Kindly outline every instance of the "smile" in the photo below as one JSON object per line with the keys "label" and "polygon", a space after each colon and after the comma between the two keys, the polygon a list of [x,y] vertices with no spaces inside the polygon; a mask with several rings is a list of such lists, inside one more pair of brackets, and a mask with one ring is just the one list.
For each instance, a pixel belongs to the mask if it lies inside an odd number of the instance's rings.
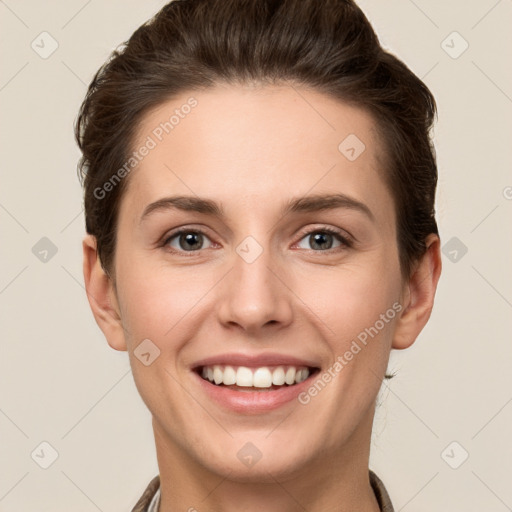
{"label": "smile", "polygon": [[218,364],[197,366],[192,373],[202,393],[223,409],[232,412],[245,415],[251,415],[264,414],[289,404],[297,403],[297,397],[311,385],[311,381],[320,371],[319,367],[299,366],[294,366],[283,364],[275,366],[254,366],[254,367]]}
{"label": "smile", "polygon": [[272,367],[266,366],[255,368],[251,368],[243,366],[217,365],[212,365],[208,366],[204,366],[198,370],[202,378],[218,386],[229,386],[234,389],[239,388],[277,389],[283,386],[291,386],[302,382],[308,378],[310,374],[315,369],[306,367],[286,366],[278,366]]}

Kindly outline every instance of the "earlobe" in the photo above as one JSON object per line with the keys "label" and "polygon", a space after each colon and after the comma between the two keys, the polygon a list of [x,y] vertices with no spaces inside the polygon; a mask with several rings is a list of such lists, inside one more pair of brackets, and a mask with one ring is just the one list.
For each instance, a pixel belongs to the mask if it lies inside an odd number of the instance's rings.
{"label": "earlobe", "polygon": [[117,303],[112,280],[105,272],[101,265],[97,252],[97,244],[94,235],[86,235],[83,240],[83,270],[85,286],[89,303],[96,321],[98,325],[104,334],[110,346],[116,350],[126,351],[127,347],[120,315],[119,307]]}
{"label": "earlobe", "polygon": [[412,345],[426,324],[431,314],[438,282],[441,271],[441,263],[440,240],[436,234],[430,234],[426,240],[427,250],[417,264],[408,282],[404,300],[404,310],[397,322],[393,339],[392,348],[397,349],[405,349]]}

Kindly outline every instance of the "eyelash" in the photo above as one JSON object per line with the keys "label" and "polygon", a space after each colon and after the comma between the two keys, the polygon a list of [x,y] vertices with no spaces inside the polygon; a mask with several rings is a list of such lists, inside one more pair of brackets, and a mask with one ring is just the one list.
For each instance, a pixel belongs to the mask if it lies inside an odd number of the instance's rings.
{"label": "eyelash", "polygon": [[[342,232],[334,228],[328,227],[316,228],[302,233],[297,243],[301,241],[304,238],[313,234],[320,233],[327,233],[335,236],[342,245],[339,247],[322,250],[315,250],[311,249],[312,252],[319,253],[330,253],[348,249],[353,247],[353,242],[348,237],[343,235]],[[209,239],[208,235],[203,230],[184,227],[178,229],[165,238],[161,246],[173,254],[179,254],[188,257],[196,256],[195,255],[202,250],[188,251],[170,249],[168,244],[169,244],[171,240],[184,233],[191,233],[200,234]]]}

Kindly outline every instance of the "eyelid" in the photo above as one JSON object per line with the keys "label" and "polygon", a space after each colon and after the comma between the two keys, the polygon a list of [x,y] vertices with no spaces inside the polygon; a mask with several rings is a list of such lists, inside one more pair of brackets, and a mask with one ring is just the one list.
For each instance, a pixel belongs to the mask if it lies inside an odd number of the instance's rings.
{"label": "eyelid", "polygon": [[[318,226],[304,228],[299,233],[299,239],[292,245],[295,246],[304,238],[309,235],[320,232],[324,232],[336,236],[342,245],[341,247],[317,251],[311,249],[311,252],[318,253],[329,253],[334,252],[352,247],[354,243],[354,239],[350,234],[343,230],[331,226],[321,225],[316,225]],[[183,233],[198,233],[209,239],[213,245],[218,245],[208,235],[205,229],[201,227],[196,227],[193,225],[185,225],[177,228],[165,234],[160,245],[164,247],[168,247],[171,240]],[[169,252],[181,254],[188,256],[200,253],[204,249],[200,249],[195,251],[188,251],[169,249]]]}
{"label": "eyelid", "polygon": [[170,252],[176,254],[181,254],[187,256],[192,256],[201,252],[203,249],[192,251],[177,250],[173,248],[169,248],[170,241],[183,233],[197,233],[209,239],[213,246],[217,244],[214,242],[203,227],[196,227],[193,225],[186,225],[174,229],[164,235],[161,240],[158,244],[158,246],[165,248]]}
{"label": "eyelid", "polygon": [[329,249],[321,251],[316,251],[312,250],[312,252],[319,253],[328,253],[334,251],[352,247],[355,241],[351,235],[345,231],[331,226],[323,225],[317,225],[316,227],[312,227],[305,228],[299,233],[299,237],[298,241],[294,245],[294,246],[307,236],[316,233],[328,233],[333,235],[338,238],[338,239],[344,247]]}

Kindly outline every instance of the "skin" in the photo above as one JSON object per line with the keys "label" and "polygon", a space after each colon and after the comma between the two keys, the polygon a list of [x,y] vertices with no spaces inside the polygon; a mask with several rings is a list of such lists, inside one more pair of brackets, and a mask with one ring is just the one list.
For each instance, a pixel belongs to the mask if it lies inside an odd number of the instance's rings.
{"label": "skin", "polygon": [[[161,512],[189,510],[294,512],[303,508],[309,511],[379,511],[368,477],[369,451],[376,398],[384,376],[391,349],[405,349],[413,343],[430,316],[441,267],[439,238],[430,234],[425,255],[416,263],[410,279],[401,277],[396,239],[396,219],[393,199],[383,180],[382,149],[371,115],[314,91],[287,86],[218,86],[213,89],[180,95],[148,113],[140,123],[136,147],[192,95],[199,103],[140,163],[131,175],[121,204],[113,276],[108,278],[98,261],[94,236],[87,235],[83,241],[85,283],[92,311],[109,344],[116,350],[128,350],[136,386],[152,414],[162,493]],[[241,414],[224,410],[206,397],[190,371],[194,361],[226,352],[253,354],[276,352],[314,360],[323,372],[347,351],[358,334],[371,326],[398,301],[403,308],[306,406],[294,401],[264,414]],[[342,193],[368,206],[373,218],[354,208],[281,214],[282,205],[290,199],[324,193]],[[225,218],[174,209],[156,211],[141,221],[144,209],[156,200],[173,195],[190,195],[213,200],[223,206]],[[367,148],[355,161],[349,161],[337,148],[349,134],[356,134]],[[319,248],[310,235],[326,227],[337,229],[352,241],[349,247],[327,234],[332,249]],[[160,356],[147,367],[134,356],[134,349],[146,338],[159,348]],[[264,250],[254,262],[248,264],[235,249],[250,234]],[[192,243],[193,250],[177,236],[165,245],[174,228],[182,226],[203,230],[206,238]],[[248,441],[255,445],[263,456],[252,468],[241,463],[236,454]]]}

